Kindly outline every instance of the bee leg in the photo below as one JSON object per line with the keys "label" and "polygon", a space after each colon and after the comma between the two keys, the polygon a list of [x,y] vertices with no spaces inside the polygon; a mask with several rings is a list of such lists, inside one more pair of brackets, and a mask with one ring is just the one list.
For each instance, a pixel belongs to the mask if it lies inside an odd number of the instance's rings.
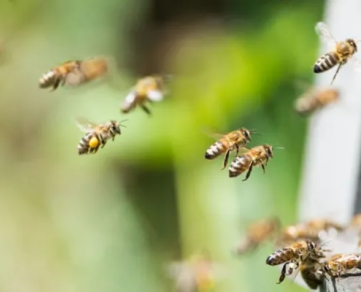
{"label": "bee leg", "polygon": [[148,115],[151,115],[151,112],[150,111],[146,106],[142,104],[141,107]]}
{"label": "bee leg", "polygon": [[107,141],[106,140],[102,140],[101,143],[101,148],[105,148],[103,147],[105,146]]}
{"label": "bee leg", "polygon": [[282,269],[281,274],[279,278],[279,282],[275,283],[278,284],[279,284],[283,282],[286,276],[286,268],[287,270],[288,263],[284,264],[284,265]]}
{"label": "bee leg", "polygon": [[55,91],[58,87],[60,82],[60,80],[61,79],[57,78],[54,83],[53,86],[53,90],[51,91]]}
{"label": "bee leg", "polygon": [[239,154],[239,147],[236,143],[235,145],[236,149],[236,158]]}
{"label": "bee leg", "polygon": [[341,67],[344,63],[340,63],[338,66],[336,73],[335,73],[331,82],[331,86],[332,85],[335,79],[338,74],[339,71]]}
{"label": "bee leg", "polygon": [[261,166],[263,170],[264,175],[265,173],[265,165],[263,163]]}
{"label": "bee leg", "polygon": [[252,171],[253,166],[253,162],[252,162],[250,167],[246,175],[245,179],[241,180],[244,181],[245,181],[249,178]]}
{"label": "bee leg", "polygon": [[227,149],[225,156],[224,163],[223,161],[223,166],[221,170],[224,170],[226,166],[228,163],[229,156],[230,150],[231,149]]}

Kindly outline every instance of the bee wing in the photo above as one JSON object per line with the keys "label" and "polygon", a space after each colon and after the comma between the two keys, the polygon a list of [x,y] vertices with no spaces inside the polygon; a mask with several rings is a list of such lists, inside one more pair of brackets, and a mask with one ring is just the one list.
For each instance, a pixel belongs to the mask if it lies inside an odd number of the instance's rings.
{"label": "bee wing", "polygon": [[337,42],[333,36],[332,35],[328,27],[325,23],[321,22],[318,22],[315,27],[316,32],[319,36],[322,41],[329,45],[335,45]]}
{"label": "bee wing", "polygon": [[75,122],[81,131],[86,132],[90,132],[95,130],[98,125],[94,123],[83,117],[76,117],[75,120]]}
{"label": "bee wing", "polygon": [[361,60],[355,57],[353,59],[353,66],[355,71],[359,73],[361,72]]}
{"label": "bee wing", "polygon": [[152,90],[148,92],[148,98],[149,100],[157,102],[162,100],[163,98],[163,92],[159,90]]}

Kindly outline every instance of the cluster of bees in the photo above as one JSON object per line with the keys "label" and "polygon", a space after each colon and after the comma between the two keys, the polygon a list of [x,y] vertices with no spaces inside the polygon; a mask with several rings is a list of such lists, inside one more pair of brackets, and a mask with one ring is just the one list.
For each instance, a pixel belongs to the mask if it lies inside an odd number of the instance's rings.
{"label": "cluster of bees", "polygon": [[[299,271],[306,284],[312,289],[316,289],[321,283],[322,277],[340,277],[344,274],[353,270],[361,270],[361,253],[339,254],[331,254],[332,250],[325,249],[321,241],[320,233],[333,229],[340,233],[355,229],[360,237],[361,229],[361,215],[356,215],[346,227],[327,220],[314,220],[291,226],[282,229],[278,219],[273,218],[257,222],[250,226],[247,232],[247,236],[237,248],[237,254],[244,254],[254,249],[267,240],[273,240],[278,249],[266,258],[266,264],[273,266],[283,265],[278,283],[283,282],[286,276],[292,275],[295,270]],[[226,169],[231,151],[236,151],[236,156],[229,166],[229,177],[236,177],[246,172],[244,181],[249,178],[255,166],[261,167],[264,173],[268,162],[273,156],[273,147],[267,143],[250,148],[247,146],[251,141],[251,137],[255,132],[244,127],[226,134],[217,135],[218,140],[205,151],[205,159],[212,160],[224,154],[222,169]],[[100,78],[108,74],[109,70],[109,59],[102,57],[97,57],[85,60],[68,61],[44,74],[39,81],[40,88],[52,88],[53,91],[64,85],[78,86]],[[342,66],[346,64],[357,51],[356,41],[352,39],[338,42],[332,36],[326,24],[319,22],[314,29],[324,42],[333,43],[334,49],[320,57],[314,65],[314,73],[321,73],[338,66],[331,82],[331,86]],[[94,123],[85,118],[76,118],[77,126],[85,133],[78,145],[78,154],[96,153],[99,148],[103,148],[109,139],[114,140],[115,136],[121,134],[122,121],[111,120],[100,124]],[[140,79],[127,95],[119,110],[125,114],[137,107],[142,108],[148,115],[152,114],[146,103],[163,101],[164,93],[165,76],[155,75]],[[295,110],[300,114],[310,114],[339,99],[340,92],[332,87],[324,89],[312,89],[295,101]],[[209,261],[201,260],[202,264],[192,268],[196,274],[203,275],[194,278],[198,290],[212,282],[200,280],[198,278],[212,278],[204,272],[209,265]],[[361,68],[361,62],[354,58],[356,68]]]}
{"label": "cluster of bees", "polygon": [[[52,88],[53,91],[64,85],[77,86],[102,78],[109,74],[110,60],[105,57],[95,57],[84,60],[68,61],[59,66],[52,69],[46,73],[39,79],[39,88]],[[121,121],[111,120],[104,123],[95,123],[83,117],[77,117],[75,121],[80,130],[85,133],[78,144],[78,155],[96,153],[100,147],[102,149],[110,138],[114,141],[115,136],[121,134],[120,128],[125,120]],[[148,115],[152,114],[147,105],[148,102],[158,102],[162,100],[166,92],[164,88],[164,84],[166,79],[164,76],[156,75],[145,77],[139,80],[136,84],[130,91],[121,105],[119,110],[123,113],[128,113],[138,106],[143,109]]]}
{"label": "cluster of bees", "polygon": [[[356,252],[341,254],[333,254],[331,249],[326,249],[324,240],[326,232],[335,231],[338,237],[352,234],[359,239],[361,235],[361,214],[356,214],[347,225],[343,225],[324,219],[317,219],[282,228],[279,219],[274,217],[255,222],[249,226],[244,237],[237,246],[236,253],[240,255],[248,253],[254,250],[266,241],[271,241],[276,247],[276,251],[267,257],[266,264],[273,266],[283,265],[279,279],[277,284],[282,283],[286,276],[292,275],[295,270],[300,272],[302,278],[310,289],[317,289],[321,283],[323,277],[339,278],[346,274],[361,270],[361,253]],[[361,241],[355,241],[352,247],[353,251],[358,251],[361,245]]]}

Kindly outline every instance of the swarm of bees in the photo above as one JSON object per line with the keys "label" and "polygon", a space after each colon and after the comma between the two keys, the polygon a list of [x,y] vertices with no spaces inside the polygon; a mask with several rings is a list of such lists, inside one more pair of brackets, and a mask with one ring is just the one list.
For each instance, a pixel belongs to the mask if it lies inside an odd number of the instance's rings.
{"label": "swarm of bees", "polygon": [[[103,57],[95,57],[83,60],[68,61],[57,67],[55,67],[44,74],[39,80],[39,87],[44,89],[51,88],[53,92],[61,86],[79,86],[105,77],[109,74],[110,68],[110,62],[109,58]],[[121,124],[124,120],[119,122],[112,120],[102,123],[95,123],[83,117],[75,118],[76,124],[85,135],[81,139],[78,144],[78,155],[97,153],[98,149],[104,147],[110,138],[114,141],[115,135],[121,135]],[[164,84],[165,77],[158,75],[141,78],[125,98],[125,100],[121,107],[121,113],[128,113],[138,105],[147,113],[150,114],[150,111],[145,104],[146,102],[161,101],[165,94]]]}
{"label": "swarm of bees", "polygon": [[[326,240],[328,234],[334,232],[336,237],[341,237],[347,235],[348,240],[352,236],[360,238],[360,232],[361,226],[360,222],[361,214],[356,214],[347,225],[342,225],[327,219],[316,219],[281,228],[279,220],[273,217],[257,221],[249,226],[246,232],[246,236],[242,239],[241,243],[237,248],[238,255],[242,255],[250,252],[258,247],[266,241],[270,241],[277,249],[266,258],[266,264],[272,266],[277,266],[282,265],[280,276],[277,284],[282,283],[286,277],[299,272],[306,285],[311,289],[317,289],[322,282],[322,279],[328,277],[335,278],[339,278],[349,273],[356,272],[361,270],[361,250],[359,249],[358,240],[350,243],[350,248],[349,252],[340,254],[334,254],[333,250],[338,247],[331,244],[335,239]],[[330,245],[326,248],[326,244]]]}
{"label": "swarm of bees", "polygon": [[[357,252],[361,244],[361,214],[357,214],[346,227],[329,220],[321,219],[313,220],[282,228],[278,219],[273,217],[256,222],[247,229],[246,236],[237,246],[236,253],[240,255],[254,250],[267,241],[271,241],[277,249],[266,258],[266,264],[272,266],[282,266],[277,284],[282,283],[286,277],[299,272],[306,285],[311,289],[317,289],[325,277],[338,278],[355,270],[361,270],[361,252]],[[224,154],[221,171],[227,167],[231,151],[235,152],[235,156],[228,169],[228,177],[233,178],[245,173],[244,181],[248,180],[254,167],[261,167],[264,173],[269,160],[273,157],[274,148],[283,149],[266,144],[249,147],[255,132],[243,127],[225,134],[217,134],[217,141],[206,150],[204,157],[208,160],[212,160]],[[54,91],[63,86],[71,86],[76,87],[107,77],[110,72],[110,60],[101,56],[82,60],[68,61],[46,72],[39,80],[39,87],[43,89],[50,89]],[[342,66],[352,60],[356,69],[361,69],[361,61],[354,56],[357,51],[357,42],[353,39],[337,42],[333,37],[326,24],[319,22],[315,28],[317,33],[323,41],[333,45],[333,49],[319,58],[314,65],[313,72],[319,74],[338,66],[331,82],[332,86]],[[185,264],[179,265],[172,273],[177,282],[177,289],[182,292],[207,291],[214,287],[214,264],[209,258],[197,256]],[[162,101],[167,93],[165,89],[166,76],[155,74],[139,79],[120,105],[121,114],[127,114],[139,107],[148,115],[152,115],[148,104]],[[115,137],[122,134],[121,129],[123,121],[113,119],[100,123],[95,123],[83,117],[79,117],[74,121],[84,134],[78,144],[78,155],[98,153],[99,148],[104,148],[108,140],[114,141]],[[313,88],[298,98],[294,104],[294,110],[300,115],[309,115],[340,99],[340,91],[332,87],[326,88]],[[322,234],[333,230],[337,233],[354,232],[359,239],[355,245],[353,252],[332,254],[333,250],[325,248],[326,243],[322,242]]]}

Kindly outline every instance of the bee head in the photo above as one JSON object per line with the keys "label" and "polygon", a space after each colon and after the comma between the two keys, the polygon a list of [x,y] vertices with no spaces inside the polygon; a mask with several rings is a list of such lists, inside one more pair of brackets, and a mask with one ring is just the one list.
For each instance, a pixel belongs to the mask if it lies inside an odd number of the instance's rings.
{"label": "bee head", "polygon": [[110,122],[110,131],[115,134],[119,134],[119,135],[121,134],[120,125],[117,121],[113,120],[111,121]]}
{"label": "bee head", "polygon": [[265,150],[267,155],[271,158],[273,158],[273,149],[271,145],[266,144],[264,145],[263,146]]}
{"label": "bee head", "polygon": [[355,52],[357,52],[357,47],[356,42],[352,39],[347,39],[346,42],[354,48]]}
{"label": "bee head", "polygon": [[310,250],[310,252],[315,250],[316,248],[316,244],[314,242],[310,241],[306,241],[307,243],[307,248],[309,252]]}
{"label": "bee head", "polygon": [[241,130],[242,134],[248,142],[251,142],[251,136],[250,131],[244,128],[239,129]]}

